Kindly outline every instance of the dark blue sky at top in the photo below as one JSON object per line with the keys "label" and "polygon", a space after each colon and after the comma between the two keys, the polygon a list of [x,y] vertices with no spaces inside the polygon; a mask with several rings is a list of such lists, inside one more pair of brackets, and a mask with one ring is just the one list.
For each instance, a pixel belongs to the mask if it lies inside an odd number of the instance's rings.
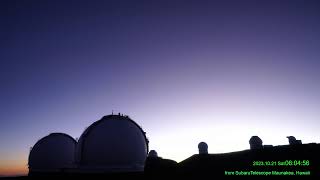
{"label": "dark blue sky at top", "polygon": [[[255,98],[268,99],[272,102],[279,100],[279,96],[288,96],[282,100],[286,104],[294,103],[293,96],[310,106],[300,110],[307,113],[311,111],[316,113],[320,96],[319,78],[320,32],[320,2],[311,0],[243,1],[230,0],[218,1],[121,1],[77,1],[73,0],[43,1],[4,0],[0,2],[1,25],[0,30],[0,83],[1,90],[0,109],[0,144],[11,144],[1,153],[31,145],[40,137],[57,130],[66,131],[74,137],[79,136],[82,130],[92,122],[113,109],[137,117],[137,121],[150,129],[160,127],[162,122],[147,119],[152,115],[161,116],[161,112],[190,111],[187,99],[200,99],[207,104],[218,97],[219,93],[228,96],[235,95]],[[26,141],[22,146],[18,145],[20,141]],[[207,97],[210,91],[215,95]],[[313,120],[314,126],[320,126]]]}

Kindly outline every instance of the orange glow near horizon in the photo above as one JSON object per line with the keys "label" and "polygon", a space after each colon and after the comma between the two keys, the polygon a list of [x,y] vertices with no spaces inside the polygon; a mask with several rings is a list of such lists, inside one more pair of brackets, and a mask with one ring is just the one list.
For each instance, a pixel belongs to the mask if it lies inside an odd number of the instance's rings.
{"label": "orange glow near horizon", "polygon": [[28,174],[28,169],[27,160],[23,154],[19,153],[18,152],[15,156],[11,155],[14,153],[10,153],[6,155],[8,156],[1,157],[0,162],[0,177],[13,176],[24,176]]}
{"label": "orange glow near horizon", "polygon": [[22,164],[17,164],[13,165],[9,165],[3,166],[5,165],[0,165],[0,177],[11,176],[23,176],[28,174],[28,167],[26,165]]}

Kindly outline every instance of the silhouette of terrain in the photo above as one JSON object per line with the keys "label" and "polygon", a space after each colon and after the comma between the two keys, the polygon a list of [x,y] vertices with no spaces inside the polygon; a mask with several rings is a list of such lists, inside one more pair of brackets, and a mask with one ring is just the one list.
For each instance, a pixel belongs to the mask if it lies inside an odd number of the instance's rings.
{"label": "silhouette of terrain", "polygon": [[[254,149],[222,154],[202,154],[194,155],[187,159],[179,163],[178,172],[180,174],[194,177],[203,176],[225,176],[227,170],[229,172],[234,171],[272,171],[284,171],[293,171],[296,175],[296,171],[303,172],[310,172],[310,176],[320,176],[320,156],[318,155],[320,151],[320,144],[310,143],[312,144],[290,145],[279,146],[273,147],[269,147],[261,149]],[[264,165],[260,164],[264,161]],[[265,163],[270,162],[268,165]]]}
{"label": "silhouette of terrain", "polygon": [[[243,176],[245,175],[226,175],[229,173],[234,172],[267,172],[274,173],[274,175],[269,175],[270,178],[281,175],[278,173],[292,172],[296,175],[289,177],[299,177],[303,178],[310,177],[320,177],[320,156],[318,155],[320,151],[320,144],[314,143],[306,144],[292,143],[292,139],[289,138],[289,145],[272,146],[268,145],[262,146],[262,141],[258,140],[253,142],[258,142],[258,146],[251,146],[251,149],[242,151],[218,154],[208,154],[207,151],[208,146],[203,142],[199,143],[199,154],[196,154],[178,163],[172,160],[162,158],[158,157],[157,153],[153,150],[150,151],[145,163],[144,172],[112,173],[85,173],[68,171],[68,170],[58,173],[43,173],[29,174],[29,177],[40,176],[73,177],[78,177],[78,176],[91,178],[100,177],[117,177],[158,178],[168,178],[172,177],[187,178],[212,177]],[[250,177],[268,177],[264,175],[250,175]],[[257,136],[253,136],[253,139],[257,140]],[[298,174],[298,171],[303,174]],[[266,164],[261,165],[262,162]],[[252,137],[250,142],[252,143]]]}
{"label": "silhouette of terrain", "polygon": [[[277,146],[267,145],[263,145],[263,141],[257,136],[252,136],[249,141],[250,149],[241,151],[217,154],[208,154],[208,144],[202,141],[198,145],[199,153],[192,156],[178,163],[172,160],[159,157],[155,150],[149,150],[148,145],[149,141],[145,133],[140,126],[127,116],[113,114],[104,117],[94,123],[82,133],[80,140],[76,141],[71,137],[63,133],[52,133],[39,140],[31,150],[29,157],[29,172],[28,176],[15,178],[26,179],[37,177],[52,177],[63,178],[67,177],[84,178],[120,178],[124,177],[137,178],[166,178],[175,177],[179,178],[220,177],[273,177],[277,176],[296,177],[320,177],[320,144],[315,143],[303,144],[301,140],[297,140],[294,136],[287,136],[289,144]],[[77,161],[74,157],[79,156]]]}
{"label": "silhouette of terrain", "polygon": [[[314,143],[308,144],[296,144],[276,146],[272,147],[268,146],[258,149],[253,149],[221,154],[195,154],[179,163],[172,160],[162,158],[157,156],[149,157],[146,159],[144,172],[112,173],[85,173],[68,171],[68,170],[55,173],[38,173],[34,174],[30,173],[29,176],[21,177],[13,177],[8,179],[31,179],[35,177],[77,178],[87,178],[91,179],[100,178],[138,178],[142,179],[157,178],[168,178],[172,177],[183,178],[216,177],[227,177],[226,172],[239,171],[271,171],[282,172],[291,171],[296,173],[296,171],[303,172],[310,172],[310,175],[296,175],[293,177],[299,177],[303,178],[310,177],[320,177],[320,156],[318,155],[320,151],[320,144]],[[276,162],[276,164],[265,166],[253,165],[254,162],[268,162]],[[252,175],[250,177],[266,177],[273,178],[276,176]],[[232,175],[235,177],[240,175]],[[250,176],[245,176],[245,178]]]}

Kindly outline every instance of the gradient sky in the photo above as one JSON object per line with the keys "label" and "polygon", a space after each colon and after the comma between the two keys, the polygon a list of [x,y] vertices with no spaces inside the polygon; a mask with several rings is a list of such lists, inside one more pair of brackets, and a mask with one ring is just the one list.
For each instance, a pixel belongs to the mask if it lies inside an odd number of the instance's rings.
{"label": "gradient sky", "polygon": [[309,0],[254,0],[192,1],[188,0],[130,1],[116,0],[112,1],[44,0],[1,0],[0,5],[0,123],[0,176],[26,174],[29,149],[41,138],[53,132],[64,132],[76,138],[92,123],[111,112],[127,114],[145,130],[150,141],[150,149],[155,149],[161,157],[180,161],[198,152],[197,145],[201,140],[209,144],[209,153],[217,153],[237,151],[249,148],[248,140],[253,135],[259,135],[265,144],[279,145],[288,144],[286,136],[293,135],[304,143],[320,142],[320,68],[320,2]]}

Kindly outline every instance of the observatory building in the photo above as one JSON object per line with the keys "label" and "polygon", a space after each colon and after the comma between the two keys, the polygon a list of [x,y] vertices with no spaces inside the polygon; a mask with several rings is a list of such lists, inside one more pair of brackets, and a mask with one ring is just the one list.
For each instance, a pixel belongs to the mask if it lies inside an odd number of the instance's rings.
{"label": "observatory building", "polygon": [[85,130],[79,139],[76,150],[76,161],[78,165],[78,170],[82,172],[91,173],[127,172],[141,172],[144,170],[144,166],[148,151],[148,140],[145,133],[140,126],[127,116],[124,116],[120,115],[111,115],[105,116],[101,119],[95,122]]}
{"label": "observatory building", "polygon": [[178,163],[175,161],[168,159],[163,159],[163,158],[158,156],[158,154],[155,150],[151,150],[148,155],[147,160],[146,158],[144,172],[147,176],[148,177],[158,177],[156,178],[162,177],[166,174],[172,174],[176,173],[177,167],[178,167]]}
{"label": "observatory building", "polygon": [[198,144],[199,154],[208,154],[208,147],[207,143],[203,142],[201,142]]}
{"label": "observatory building", "polygon": [[295,145],[302,144],[302,141],[300,140],[295,140],[297,139],[293,136],[287,136],[287,137],[289,141],[289,145]]}
{"label": "observatory building", "polygon": [[263,147],[263,143],[261,139],[257,136],[252,136],[249,141],[250,147],[250,149],[262,149]]}
{"label": "observatory building", "polygon": [[158,158],[158,155],[156,151],[155,150],[151,150],[148,154],[148,157],[151,158]]}
{"label": "observatory building", "polygon": [[29,155],[28,162],[29,170],[29,174],[36,173],[57,173],[62,172],[66,169],[74,168],[75,158],[74,153],[75,155],[76,141],[72,137],[66,134],[62,133],[52,133],[47,136],[39,140],[32,148]]}

